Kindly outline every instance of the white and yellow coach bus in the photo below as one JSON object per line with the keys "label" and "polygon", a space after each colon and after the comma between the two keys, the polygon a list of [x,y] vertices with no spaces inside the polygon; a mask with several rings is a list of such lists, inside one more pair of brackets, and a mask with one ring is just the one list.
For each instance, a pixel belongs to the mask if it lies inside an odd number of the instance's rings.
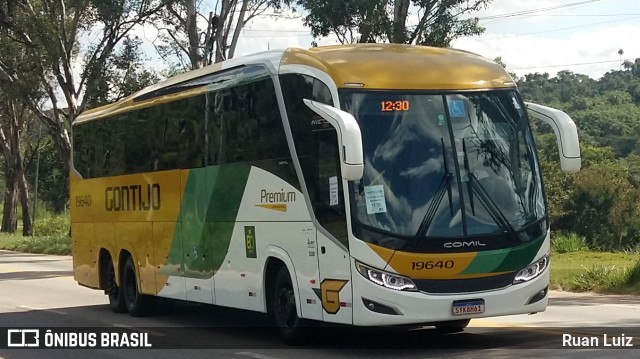
{"label": "white and yellow coach bus", "polygon": [[74,277],[81,285],[106,291],[113,310],[138,316],[147,313],[156,296],[270,313],[286,339],[295,339],[310,320],[368,326],[426,323],[451,330],[462,330],[474,318],[545,311],[549,281],[549,222],[544,190],[529,118],[538,118],[552,125],[558,139],[561,166],[567,173],[579,170],[580,158],[576,126],[565,113],[523,101],[513,81],[500,65],[477,55],[457,50],[401,45],[365,44],[271,51],[234,59],[176,76],[112,104],[84,112],[73,125],[73,169],[70,180]]}

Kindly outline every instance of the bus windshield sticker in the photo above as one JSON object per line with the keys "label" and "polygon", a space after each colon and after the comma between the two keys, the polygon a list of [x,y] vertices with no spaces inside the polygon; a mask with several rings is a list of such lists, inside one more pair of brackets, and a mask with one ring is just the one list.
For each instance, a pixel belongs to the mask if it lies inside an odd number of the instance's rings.
{"label": "bus windshield sticker", "polygon": [[368,214],[384,213],[387,212],[386,203],[383,185],[375,185],[373,186],[365,186],[365,194],[367,213]]}
{"label": "bus windshield sticker", "polygon": [[339,204],[338,180],[337,176],[333,176],[329,178],[329,194],[330,206],[334,206]]}
{"label": "bus windshield sticker", "polygon": [[466,117],[466,112],[464,102],[463,100],[448,100],[448,105],[451,118],[452,117]]}

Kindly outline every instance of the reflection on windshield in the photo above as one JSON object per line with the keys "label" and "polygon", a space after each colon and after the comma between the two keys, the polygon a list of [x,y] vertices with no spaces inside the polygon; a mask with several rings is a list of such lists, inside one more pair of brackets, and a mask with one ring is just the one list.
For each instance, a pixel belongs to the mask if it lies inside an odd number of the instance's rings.
{"label": "reflection on windshield", "polygon": [[365,158],[365,169],[363,179],[352,183],[356,216],[361,224],[403,236],[449,237],[513,231],[544,216],[545,208],[531,137],[525,114],[514,91],[501,91],[447,95],[389,92],[354,92],[343,93],[343,108],[355,115],[361,127]]}

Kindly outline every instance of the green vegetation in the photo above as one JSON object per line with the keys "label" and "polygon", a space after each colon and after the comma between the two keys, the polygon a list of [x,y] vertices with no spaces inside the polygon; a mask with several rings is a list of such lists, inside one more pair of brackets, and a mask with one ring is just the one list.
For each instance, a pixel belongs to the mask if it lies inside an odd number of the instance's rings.
{"label": "green vegetation", "polygon": [[0,233],[0,249],[31,253],[36,253],[66,255],[71,255],[71,241],[69,236],[70,224],[70,220],[68,215],[57,215],[52,212],[45,210],[39,211],[37,219],[34,224],[34,236],[29,237],[25,237],[18,234],[4,233]]}
{"label": "green vegetation", "polygon": [[551,265],[551,288],[556,290],[575,291],[592,291],[602,293],[631,293],[636,294],[640,293],[640,257],[637,253],[599,252],[582,249],[577,251],[557,252],[552,248]]}
{"label": "green vegetation", "polygon": [[552,251],[559,254],[566,253],[582,251],[588,249],[584,237],[581,237],[574,233],[569,233],[571,234],[556,236],[552,237],[551,244]]}
{"label": "green vegetation", "polygon": [[68,234],[62,234],[46,236],[42,236],[24,237],[19,235],[2,233],[0,236],[0,249],[8,250],[31,253],[56,254],[61,255],[71,255],[71,241]]}
{"label": "green vegetation", "polygon": [[[551,226],[554,231],[576,234],[589,249],[604,251],[640,251],[640,58],[633,62],[625,61],[624,70],[610,71],[598,80],[568,71],[560,71],[555,78],[545,73],[528,74],[516,80],[526,100],[561,109],[569,114],[578,125],[583,161],[583,169],[575,175],[566,175],[560,171],[555,137],[550,128],[538,123],[531,124],[536,128],[539,153],[548,200]],[[569,245],[579,245],[574,238]]]}

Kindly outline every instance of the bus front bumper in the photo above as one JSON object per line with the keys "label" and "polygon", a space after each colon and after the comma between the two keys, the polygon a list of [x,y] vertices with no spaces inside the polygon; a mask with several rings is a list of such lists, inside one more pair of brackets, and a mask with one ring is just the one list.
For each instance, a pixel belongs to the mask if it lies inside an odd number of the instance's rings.
{"label": "bus front bumper", "polygon": [[[420,292],[412,292],[398,291],[385,288],[369,281],[355,271],[352,278],[353,288],[353,313],[354,325],[370,326],[420,324],[455,320],[492,317],[509,315],[541,312],[545,310],[548,302],[549,267],[542,274],[528,282],[512,285],[505,288],[481,292],[445,294],[432,294]],[[454,302],[475,302],[484,303],[484,313],[453,315]]]}

